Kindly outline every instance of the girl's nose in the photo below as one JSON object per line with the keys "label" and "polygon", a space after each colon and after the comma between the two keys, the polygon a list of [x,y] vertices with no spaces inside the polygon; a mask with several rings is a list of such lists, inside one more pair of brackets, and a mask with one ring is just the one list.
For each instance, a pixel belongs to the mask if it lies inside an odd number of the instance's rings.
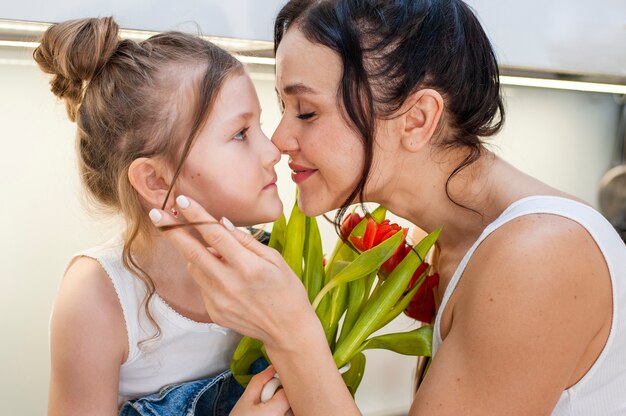
{"label": "girl's nose", "polygon": [[264,164],[272,167],[277,164],[280,160],[281,156],[281,152],[268,137],[263,134],[264,138],[263,142],[264,144],[263,146]]}

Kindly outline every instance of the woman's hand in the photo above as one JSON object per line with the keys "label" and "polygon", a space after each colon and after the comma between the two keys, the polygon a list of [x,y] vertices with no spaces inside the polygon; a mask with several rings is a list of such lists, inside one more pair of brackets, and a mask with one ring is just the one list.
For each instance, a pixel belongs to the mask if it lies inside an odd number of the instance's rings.
{"label": "woman's hand", "polygon": [[270,366],[252,378],[245,391],[231,412],[229,416],[255,416],[276,415],[283,416],[292,415],[285,393],[283,389],[279,389],[270,400],[264,403],[261,402],[261,392],[265,384],[272,379],[275,373],[274,368]]}
{"label": "woman's hand", "polygon": [[[276,345],[289,348],[293,333],[301,331],[307,323],[320,325],[310,305],[303,285],[285,262],[279,253],[257,241],[254,237],[237,229],[225,218],[219,223],[197,203],[180,195],[176,200],[180,212],[193,227],[177,227],[179,221],[166,212],[153,210],[150,215],[154,223],[189,262],[189,270],[202,291],[206,308],[214,322],[261,341],[268,347]],[[194,228],[197,233],[192,235]]]}

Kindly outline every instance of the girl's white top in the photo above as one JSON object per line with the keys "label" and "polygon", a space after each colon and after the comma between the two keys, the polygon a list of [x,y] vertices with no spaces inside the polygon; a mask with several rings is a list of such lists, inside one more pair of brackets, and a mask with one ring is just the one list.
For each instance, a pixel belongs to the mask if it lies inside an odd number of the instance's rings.
{"label": "girl's white top", "polygon": [[229,367],[232,356],[241,336],[231,330],[212,323],[200,323],[180,315],[155,293],[149,305],[153,317],[159,325],[161,334],[157,339],[150,340],[154,333],[155,328],[148,318],[142,303],[146,292],[144,285],[139,279],[125,268],[122,262],[123,241],[117,238],[102,245],[79,253],[74,257],[85,256],[97,260],[106,272],[111,280],[117,294],[124,317],[128,339],[128,359],[121,365],[120,373],[118,403],[150,394],[158,391],[166,385],[201,379],[217,375]]}
{"label": "girl's white top", "polygon": [[442,343],[440,328],[442,314],[470,259],[481,242],[502,225],[521,216],[535,214],[554,214],[573,220],[586,229],[602,252],[609,270],[612,289],[613,316],[609,337],[599,357],[584,377],[576,384],[563,392],[551,416],[601,416],[626,415],[626,246],[609,222],[599,213],[589,206],[564,198],[549,196],[531,196],[514,202],[492,223],[488,225],[478,239],[464,256],[446,289],[434,324],[433,357]]}

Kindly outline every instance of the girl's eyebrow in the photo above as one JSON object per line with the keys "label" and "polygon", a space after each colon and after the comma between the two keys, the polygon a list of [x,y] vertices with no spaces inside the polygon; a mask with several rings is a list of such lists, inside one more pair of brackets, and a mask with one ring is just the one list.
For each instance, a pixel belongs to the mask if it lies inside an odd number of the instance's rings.
{"label": "girl's eyebrow", "polygon": [[231,121],[233,122],[241,120],[248,120],[254,117],[254,114],[251,112],[245,112],[241,113],[232,118]]}

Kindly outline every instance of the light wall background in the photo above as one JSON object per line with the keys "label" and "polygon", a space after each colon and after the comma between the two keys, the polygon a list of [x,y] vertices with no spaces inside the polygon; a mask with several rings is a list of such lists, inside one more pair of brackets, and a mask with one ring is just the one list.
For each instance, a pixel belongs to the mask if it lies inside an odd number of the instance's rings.
{"label": "light wall background", "polygon": [[[77,178],[74,154],[74,125],[67,120],[64,107],[50,93],[46,78],[29,62],[0,59],[0,177],[2,193],[0,200],[0,254],[0,367],[3,373],[0,379],[0,399],[3,415],[44,415],[46,410],[49,371],[48,322],[56,291],[68,259],[73,253],[101,242],[117,230],[116,220],[100,218],[86,212]],[[494,150],[515,165],[553,185],[596,204],[597,185],[601,176],[611,165],[618,111],[617,101],[611,95],[515,87],[505,88],[508,116],[505,130],[492,141]],[[357,402],[366,415],[405,415],[410,403],[414,358],[401,356],[384,351],[368,352],[368,363],[364,380],[357,396]],[[256,67],[251,71],[263,105],[264,130],[270,136],[278,122],[280,115],[275,96],[272,71]],[[284,160],[279,166],[279,189],[288,214],[294,201],[294,186]],[[324,250],[330,252],[336,239],[333,229],[321,220]],[[408,319],[400,318],[392,324],[393,330],[408,330],[416,325]]]}

